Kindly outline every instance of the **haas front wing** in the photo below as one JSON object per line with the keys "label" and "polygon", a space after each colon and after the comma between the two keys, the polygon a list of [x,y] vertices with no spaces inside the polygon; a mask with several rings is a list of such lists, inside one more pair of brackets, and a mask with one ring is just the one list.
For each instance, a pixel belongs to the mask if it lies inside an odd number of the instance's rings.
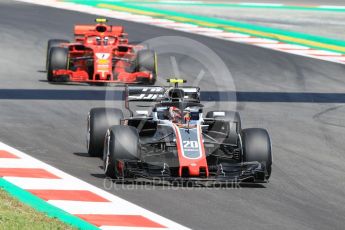
{"label": "haas front wing", "polygon": [[138,178],[155,179],[173,182],[173,181],[218,182],[240,182],[244,181],[260,183],[267,182],[265,178],[265,166],[258,162],[243,162],[241,158],[241,149],[233,149],[208,139],[207,135],[203,135],[201,125],[197,125],[193,128],[189,127],[181,127],[173,123],[171,126],[163,126],[158,128],[156,133],[159,133],[159,137],[146,139],[141,139],[141,159],[138,161],[128,161],[118,162],[122,165],[120,175],[120,179],[134,179]]}

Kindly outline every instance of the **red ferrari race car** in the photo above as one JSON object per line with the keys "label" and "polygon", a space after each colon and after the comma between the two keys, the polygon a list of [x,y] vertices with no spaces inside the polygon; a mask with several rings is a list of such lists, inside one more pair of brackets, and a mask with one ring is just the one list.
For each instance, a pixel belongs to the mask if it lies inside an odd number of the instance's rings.
{"label": "red ferrari race car", "polygon": [[149,49],[144,45],[129,44],[127,36],[122,26],[106,25],[107,19],[96,19],[96,25],[75,25],[74,30],[75,41],[71,42],[59,39],[48,40],[46,69],[47,71],[47,80],[50,82],[54,81],[61,82],[84,82],[92,84],[119,83],[138,83],[154,85],[157,77],[157,57],[155,52]]}

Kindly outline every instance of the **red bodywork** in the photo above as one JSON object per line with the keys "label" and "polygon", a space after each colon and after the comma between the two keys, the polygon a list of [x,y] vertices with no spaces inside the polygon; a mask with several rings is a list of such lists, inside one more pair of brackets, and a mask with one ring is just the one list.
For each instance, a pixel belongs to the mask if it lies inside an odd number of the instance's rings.
{"label": "red bodywork", "polygon": [[74,28],[75,42],[71,43],[62,43],[61,47],[67,47],[69,51],[69,64],[68,69],[59,69],[53,71],[53,77],[55,78],[68,77],[68,80],[74,82],[103,83],[141,83],[146,82],[154,77],[152,72],[146,71],[136,71],[134,65],[135,65],[136,51],[137,51],[145,47],[138,45],[133,45],[128,43],[127,34],[125,34],[122,26],[115,26],[103,24],[97,24],[95,25],[76,25]]}

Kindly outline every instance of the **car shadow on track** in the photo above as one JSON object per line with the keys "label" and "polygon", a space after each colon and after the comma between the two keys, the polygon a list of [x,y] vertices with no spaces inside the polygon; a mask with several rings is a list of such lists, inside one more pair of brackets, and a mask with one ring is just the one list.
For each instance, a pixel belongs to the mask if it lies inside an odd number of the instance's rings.
{"label": "car shadow on track", "polygon": [[[202,101],[217,101],[222,102],[226,101],[251,102],[283,102],[306,103],[345,103],[345,93],[324,93],[302,92],[264,92],[236,91],[202,91],[200,96]],[[75,89],[71,90],[61,89],[0,89],[0,100],[79,100],[105,100],[124,101],[124,90],[113,88],[104,87],[104,88],[95,90],[95,89],[86,90],[84,89]]]}
{"label": "car shadow on track", "polygon": [[91,156],[87,153],[80,152],[77,152],[73,153],[74,155],[82,157],[89,157]]}
{"label": "car shadow on track", "polygon": [[267,188],[264,184],[244,182],[239,182],[235,181],[226,183],[218,182],[201,182],[189,181],[181,183],[178,179],[175,181],[170,182],[165,180],[158,179],[150,180],[145,179],[127,180],[114,180],[107,177],[103,174],[95,173],[90,175],[97,178],[105,180],[105,183],[111,183],[115,185],[125,186],[127,185],[134,186],[137,188],[155,188],[153,187],[162,188],[170,187],[177,188],[215,188],[228,189],[251,188]]}
{"label": "car shadow on track", "polygon": [[[51,85],[65,85],[78,86],[82,87],[80,86],[87,86],[90,84],[84,83],[73,82],[59,81],[50,82],[47,80],[39,80],[39,82],[43,82],[47,83]],[[98,85],[94,85],[92,86],[96,86]]]}

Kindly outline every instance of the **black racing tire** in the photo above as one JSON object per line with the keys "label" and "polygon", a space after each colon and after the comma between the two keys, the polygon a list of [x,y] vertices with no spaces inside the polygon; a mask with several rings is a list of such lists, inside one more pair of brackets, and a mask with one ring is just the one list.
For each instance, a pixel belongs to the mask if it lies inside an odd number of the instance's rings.
{"label": "black racing tire", "polygon": [[118,160],[139,160],[139,135],[137,129],[131,126],[116,125],[109,128],[106,134],[104,144],[103,161],[104,171],[106,176],[114,179],[118,178],[118,168],[116,167]]}
{"label": "black racing tire", "polygon": [[[229,129],[228,136],[225,140],[224,138],[224,143],[226,143],[236,145],[238,144],[238,134],[240,134],[242,127],[241,122],[241,118],[239,113],[235,111],[211,111],[206,114],[206,118],[212,118],[216,120],[221,121],[229,122]],[[237,125],[235,126],[230,124],[235,122]],[[219,114],[224,113],[221,115]]]}
{"label": "black racing tire", "polygon": [[241,135],[242,139],[243,153],[243,162],[249,162],[256,161],[262,163],[265,167],[267,172],[266,179],[269,179],[272,169],[272,158],[271,141],[267,130],[258,128],[252,128],[248,129],[243,129]]}
{"label": "black racing tire", "polygon": [[48,65],[47,75],[47,79],[49,82],[53,81],[53,71],[56,70],[64,69],[66,70],[68,69],[69,55],[69,51],[67,48],[61,47],[52,47],[50,50],[49,54]]}
{"label": "black racing tire", "polygon": [[152,73],[152,79],[150,79],[147,83],[150,85],[154,85],[157,79],[157,57],[156,53],[152,50],[139,50],[137,54],[137,71],[148,71]]}
{"label": "black racing tire", "polygon": [[60,39],[50,39],[49,41],[48,39],[46,54],[46,71],[48,71],[48,63],[50,50],[52,47],[56,47],[60,45],[62,43],[69,43],[69,41],[68,40]]}
{"label": "black racing tire", "polygon": [[88,154],[92,157],[102,157],[103,152],[104,140],[105,135],[109,127],[115,125],[119,125],[124,116],[123,117],[123,113],[120,109],[112,108],[94,108],[90,110],[87,121],[87,146]]}

